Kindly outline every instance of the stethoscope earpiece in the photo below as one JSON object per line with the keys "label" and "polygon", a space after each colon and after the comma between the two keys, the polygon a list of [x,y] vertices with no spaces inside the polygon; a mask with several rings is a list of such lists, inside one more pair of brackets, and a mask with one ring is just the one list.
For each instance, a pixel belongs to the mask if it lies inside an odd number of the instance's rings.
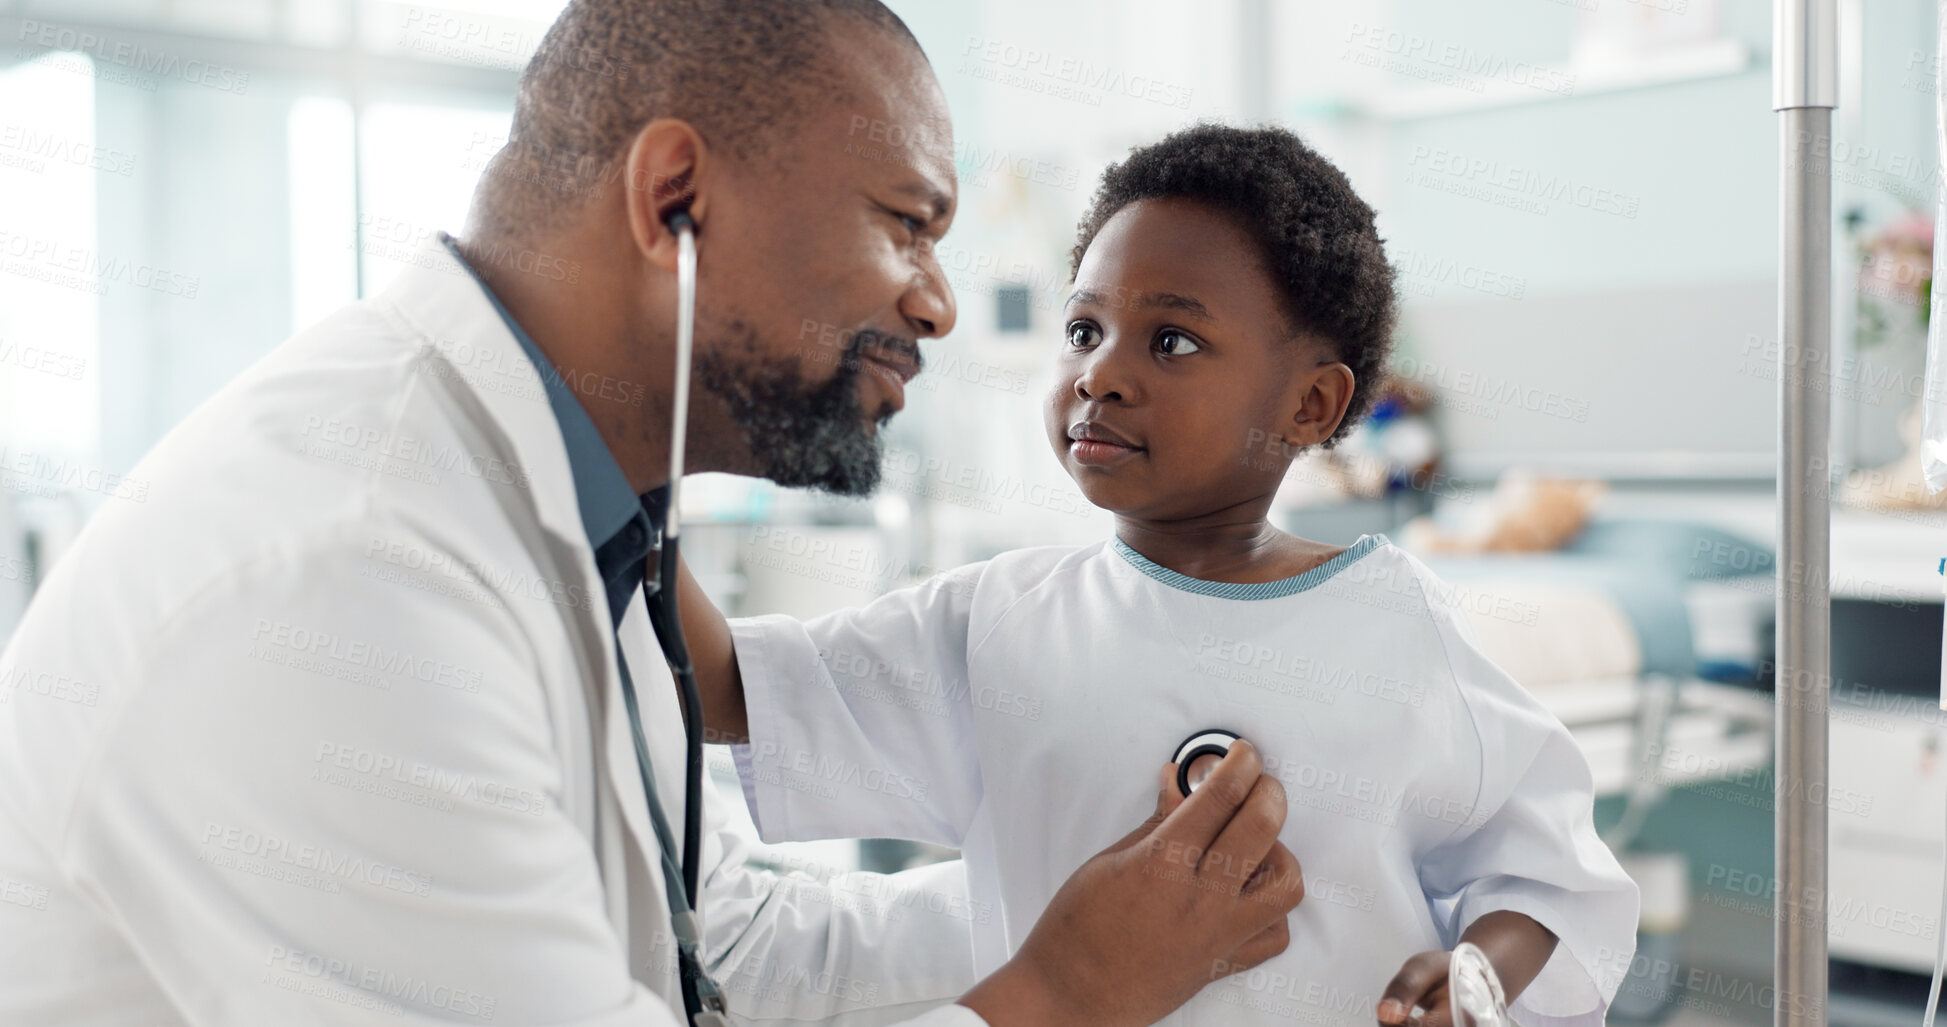
{"label": "stethoscope earpiece", "polygon": [[[1196,732],[1179,745],[1172,760],[1177,766],[1176,779],[1181,794],[1187,799],[1229,751],[1232,744],[1240,738],[1239,734],[1223,729],[1210,728]],[[1215,756],[1218,760],[1206,762],[1192,777],[1191,766],[1206,756]]]}

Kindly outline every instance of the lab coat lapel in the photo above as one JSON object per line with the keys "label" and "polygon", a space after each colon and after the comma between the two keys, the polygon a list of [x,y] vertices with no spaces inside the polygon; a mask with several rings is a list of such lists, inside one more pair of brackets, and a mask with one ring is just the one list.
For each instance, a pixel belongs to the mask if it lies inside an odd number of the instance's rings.
{"label": "lab coat lapel", "polygon": [[[566,449],[557,422],[524,351],[470,271],[452,257],[441,237],[425,242],[410,265],[379,298],[401,314],[432,352],[422,354],[420,360],[442,360],[454,376],[465,382],[489,421],[505,434],[492,441],[509,455],[519,477],[524,477],[539,527],[573,544],[575,558],[563,574],[577,574],[600,595],[592,551],[585,537]],[[575,607],[591,620],[603,612]]]}
{"label": "lab coat lapel", "polygon": [[[632,937],[629,922],[646,918],[651,928],[669,922],[658,845],[639,781],[603,589],[581,518],[567,453],[556,418],[537,382],[526,379],[527,356],[469,271],[454,259],[441,238],[428,241],[386,295],[423,338],[446,358],[505,438],[499,441],[525,474],[539,527],[551,538],[533,540],[551,553],[565,585],[589,599],[561,610],[569,623],[575,664],[585,669],[579,701],[550,694],[567,780],[576,793],[567,802],[595,843],[613,922],[623,937]],[[641,708],[642,721],[664,807],[680,846],[683,809],[683,741],[673,682],[656,644],[639,592],[626,613],[621,632]],[[646,965],[662,965],[661,955],[635,952],[631,968],[640,978]],[[625,827],[633,845],[617,846],[617,832]],[[622,851],[635,856],[636,868],[619,865]],[[630,893],[630,876],[653,886]],[[644,981],[663,993],[670,981]],[[602,788],[590,776],[598,772],[608,777]]]}

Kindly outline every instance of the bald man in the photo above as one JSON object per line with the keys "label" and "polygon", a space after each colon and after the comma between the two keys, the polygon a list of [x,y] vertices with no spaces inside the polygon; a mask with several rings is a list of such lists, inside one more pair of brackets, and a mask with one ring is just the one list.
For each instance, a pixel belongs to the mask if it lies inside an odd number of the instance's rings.
{"label": "bald man", "polygon": [[[1161,1018],[1213,978],[1281,952],[1303,881],[1277,838],[1285,800],[1245,745],[1187,802],[1160,788],[1156,815],[1075,873],[1013,959],[985,981],[972,980],[964,880],[954,863],[897,876],[781,877],[744,866],[744,844],[704,793],[695,964],[670,916],[681,904],[684,735],[676,690],[645,607],[643,585],[668,483],[679,211],[696,224],[701,264],[688,470],[725,471],[859,496],[878,482],[880,425],[900,409],[926,340],[951,331],[956,309],[933,250],[955,213],[951,125],[928,61],[904,25],[875,0],[574,0],[522,76],[511,139],[483,177],[464,238],[433,239],[393,285],[286,342],[187,418],[131,474],[148,485],[145,501],[106,507],[43,585],[0,664],[0,1023],[73,1025],[528,1024],[647,1027],[685,1022],[684,976],[724,998],[735,1022],[1137,1025]],[[854,157],[862,126],[897,129],[895,160]],[[627,708],[640,703],[641,760]]]}

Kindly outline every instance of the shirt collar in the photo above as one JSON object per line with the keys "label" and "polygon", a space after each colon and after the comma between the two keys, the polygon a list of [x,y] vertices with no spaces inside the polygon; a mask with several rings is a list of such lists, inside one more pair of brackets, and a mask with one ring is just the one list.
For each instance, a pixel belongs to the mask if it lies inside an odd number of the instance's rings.
{"label": "shirt collar", "polygon": [[648,498],[636,495],[595,425],[559,372],[460,253],[452,236],[442,235],[443,242],[481,288],[535,368],[560,429],[567,452],[581,519],[592,549],[600,550],[647,510]]}

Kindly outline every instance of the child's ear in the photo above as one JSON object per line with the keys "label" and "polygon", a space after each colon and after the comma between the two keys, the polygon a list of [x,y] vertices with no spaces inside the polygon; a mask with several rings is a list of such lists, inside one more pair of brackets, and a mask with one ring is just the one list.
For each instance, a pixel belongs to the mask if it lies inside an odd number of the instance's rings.
{"label": "child's ear", "polygon": [[1297,376],[1294,386],[1289,442],[1295,447],[1306,448],[1317,444],[1331,437],[1345,416],[1355,387],[1355,377],[1349,367],[1341,362],[1327,358]]}

